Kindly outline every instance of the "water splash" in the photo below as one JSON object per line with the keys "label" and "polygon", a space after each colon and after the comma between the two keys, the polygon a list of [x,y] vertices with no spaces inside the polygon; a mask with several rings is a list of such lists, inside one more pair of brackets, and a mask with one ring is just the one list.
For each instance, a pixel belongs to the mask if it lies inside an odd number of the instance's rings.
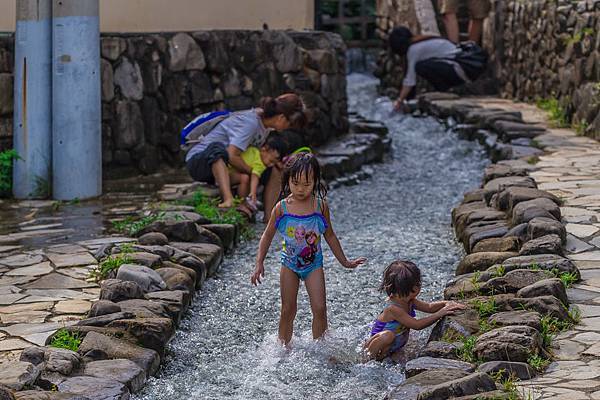
{"label": "water splash", "polygon": [[[369,257],[369,264],[352,271],[340,267],[329,250],[325,248],[325,266],[329,316],[331,331],[325,341],[313,342],[310,330],[311,315],[305,290],[300,290],[293,346],[289,351],[278,344],[276,338],[279,309],[278,258],[274,245],[265,263],[267,275],[264,284],[257,288],[250,286],[249,277],[253,267],[257,242],[245,243],[226,259],[219,276],[206,282],[204,290],[197,295],[192,308],[169,347],[166,363],[157,378],[152,378],[138,399],[333,399],[379,399],[389,388],[403,381],[401,366],[388,362],[362,362],[360,352],[369,324],[384,305],[384,298],[377,290],[383,269],[394,259],[405,258],[415,261],[423,271],[422,299],[438,298],[463,253],[454,240],[450,225],[450,210],[461,198],[464,191],[476,186],[486,161],[478,145],[457,139],[431,118],[418,119],[392,113],[391,101],[376,96],[376,80],[367,76],[353,74],[348,79],[349,108],[371,119],[383,120],[388,126],[394,143],[390,160],[374,167],[374,177],[358,186],[338,188],[328,195],[333,215],[333,225],[348,255]],[[413,349],[418,339],[426,337],[426,332],[412,332],[410,345]]]}

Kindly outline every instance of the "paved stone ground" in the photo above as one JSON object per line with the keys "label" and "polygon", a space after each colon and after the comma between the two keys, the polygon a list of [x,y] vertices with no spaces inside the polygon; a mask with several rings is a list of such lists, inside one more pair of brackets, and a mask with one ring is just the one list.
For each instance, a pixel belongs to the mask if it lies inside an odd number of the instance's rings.
{"label": "paved stone ground", "polygon": [[581,323],[572,330],[558,336],[555,341],[554,361],[543,376],[520,383],[525,399],[552,399],[559,400],[600,399],[600,311],[600,143],[589,138],[577,136],[574,131],[567,129],[553,129],[542,111],[531,105],[504,100],[484,98],[475,102],[486,108],[500,108],[522,112],[524,121],[542,125],[548,128],[547,134],[535,138],[548,151],[535,166],[539,168],[530,174],[537,182],[539,189],[548,191],[560,197],[564,202],[561,211],[568,234],[567,246],[567,257],[574,261],[581,272],[582,280],[567,291],[571,304],[579,308],[582,317]]}

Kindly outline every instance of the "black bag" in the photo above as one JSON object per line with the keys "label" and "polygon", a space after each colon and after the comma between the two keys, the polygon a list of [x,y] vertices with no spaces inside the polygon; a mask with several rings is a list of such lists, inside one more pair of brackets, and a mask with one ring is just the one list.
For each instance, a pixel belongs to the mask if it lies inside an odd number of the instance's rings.
{"label": "black bag", "polygon": [[455,60],[463,69],[468,78],[473,81],[480,77],[485,71],[487,67],[488,57],[488,53],[474,42],[463,42],[456,46],[461,50],[456,55]]}

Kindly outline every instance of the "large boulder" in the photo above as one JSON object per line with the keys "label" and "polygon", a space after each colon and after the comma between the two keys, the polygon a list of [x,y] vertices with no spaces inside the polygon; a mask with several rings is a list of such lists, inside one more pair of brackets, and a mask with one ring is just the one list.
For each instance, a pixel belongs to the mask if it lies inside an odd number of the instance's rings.
{"label": "large boulder", "polygon": [[101,286],[100,299],[115,302],[132,299],[140,299],[144,297],[144,291],[136,282],[130,281],[124,281],[116,279],[109,279],[102,281]]}
{"label": "large boulder", "polygon": [[385,395],[385,400],[415,400],[420,399],[419,394],[436,385],[462,378],[470,374],[459,369],[436,369],[427,371],[407,379],[395,388]]}
{"label": "large boulder", "polygon": [[498,209],[511,211],[518,203],[541,198],[546,198],[552,201],[557,205],[561,204],[560,200],[555,196],[545,191],[532,188],[513,186],[514,187],[509,187],[499,193],[497,199],[497,203],[496,205]]}
{"label": "large boulder", "polygon": [[102,377],[80,376],[68,378],[58,385],[58,390],[62,392],[67,392],[73,394],[78,394],[90,398],[101,400],[128,400],[130,396],[130,393],[127,387],[123,384],[114,380]]}
{"label": "large boulder", "polygon": [[510,271],[503,276],[493,278],[482,284],[480,288],[483,293],[515,293],[522,288],[541,280],[549,278],[551,274],[547,271],[541,270],[518,269]]}
{"label": "large boulder", "polygon": [[462,347],[462,343],[458,342],[453,343],[449,343],[444,341],[429,341],[426,345],[421,351],[419,355],[421,357],[446,358],[444,359],[458,359],[458,350]]}
{"label": "large boulder", "polygon": [[130,342],[106,336],[96,332],[89,332],[85,337],[78,350],[79,354],[85,354],[92,351],[101,351],[105,353],[109,359],[127,359],[132,361],[142,368],[146,372],[146,376],[153,375],[158,369],[160,362],[160,357],[156,351],[137,346]]}
{"label": "large boulder", "polygon": [[465,362],[452,359],[438,358],[423,356],[407,361],[405,368],[405,373],[406,377],[411,377],[429,370],[442,368],[445,369],[459,369],[470,373],[475,370],[475,365]]}
{"label": "large boulder", "polygon": [[14,391],[11,389],[3,385],[0,385],[0,400],[15,400]]}
{"label": "large boulder", "polygon": [[474,228],[470,226],[465,231],[462,240],[464,245],[465,251],[472,252],[472,250],[480,241],[491,238],[499,238],[504,237],[508,233],[509,229],[508,225],[503,221],[496,224],[477,227]]}
{"label": "large boulder", "polygon": [[532,200],[521,202],[514,207],[512,211],[512,224],[517,225],[522,223],[526,223],[536,217],[546,217],[560,221],[561,217],[560,207],[553,201],[547,198],[538,198]]}
{"label": "large boulder", "polygon": [[136,265],[134,264],[145,266],[150,268],[154,268],[160,264],[162,257],[161,255],[150,253],[152,252],[140,251],[142,252],[137,251],[139,252],[135,252],[127,254],[128,259],[131,259],[130,263]]}
{"label": "large boulder", "polygon": [[0,384],[12,389],[19,391],[26,387],[32,386],[38,378],[41,372],[39,368],[28,362],[20,361],[11,361],[3,363],[1,370],[0,371]]}
{"label": "large boulder", "polygon": [[474,351],[477,357],[483,361],[497,361],[502,360],[507,361],[526,362],[531,355],[536,355],[542,353],[542,342],[541,337],[538,331],[528,326],[508,326],[497,328],[481,335],[477,339]]}
{"label": "large boulder", "polygon": [[235,246],[237,242],[237,234],[238,230],[236,226],[231,224],[209,224],[201,226],[217,235],[220,239],[226,251],[232,250]]}
{"label": "large boulder", "polygon": [[501,191],[509,187],[513,187],[538,188],[534,179],[528,176],[506,176],[504,177],[499,177],[491,180],[484,184],[483,188],[490,191],[497,192]]}
{"label": "large boulder", "polygon": [[444,290],[444,299],[461,299],[473,297],[478,295],[480,290],[480,283],[476,281],[475,277],[475,273],[461,275],[455,278],[448,282]]}
{"label": "large boulder", "polygon": [[106,326],[112,322],[118,320],[122,319],[126,319],[135,317],[135,315],[130,312],[115,312],[117,313],[106,314],[81,320],[76,322],[75,326],[91,326],[102,327]]}
{"label": "large boulder", "polygon": [[539,313],[534,311],[518,310],[507,311],[496,313],[488,318],[488,322],[491,326],[495,327],[519,325],[523,325],[531,327],[539,331],[541,330],[541,318]]}
{"label": "large boulder", "polygon": [[15,400],[93,400],[93,399],[79,394],[67,393],[55,391],[28,390],[26,391],[22,391],[15,393]]}
{"label": "large boulder", "polygon": [[560,222],[552,218],[536,217],[529,221],[527,225],[527,240],[535,239],[544,236],[552,234],[558,235],[560,237],[563,244],[566,243],[566,229],[564,225]]}
{"label": "large boulder", "polygon": [[[563,272],[572,273],[576,275],[579,280],[580,275],[579,271],[573,262],[566,258],[553,254],[539,254],[541,255],[521,256],[515,257],[504,260],[501,264],[505,272],[508,272],[517,269],[537,269],[549,271],[558,270],[556,271]],[[494,266],[488,270],[493,273],[498,267]]]}
{"label": "large boulder", "polygon": [[[195,243],[175,242],[170,245],[178,249],[191,254],[204,262],[207,269],[207,276],[209,277],[215,274],[218,270],[223,258],[223,248],[217,245],[208,244],[208,243],[203,244]],[[177,263],[192,268],[181,260],[178,260]]]}
{"label": "large boulder", "polygon": [[175,72],[189,70],[203,70],[206,66],[206,62],[203,51],[190,35],[186,33],[178,33],[169,40],[168,45],[169,62],[168,66],[170,70]]}
{"label": "large boulder", "polygon": [[479,316],[476,310],[470,309],[466,309],[466,310],[458,312],[454,315],[449,315],[439,320],[432,330],[428,341],[459,341],[463,338],[473,335],[479,331]]}
{"label": "large boulder", "polygon": [[223,247],[221,240],[217,235],[191,221],[181,220],[176,221],[168,220],[159,220],[161,221],[156,221],[138,232],[138,236],[139,236],[152,232],[159,232],[168,237],[169,241],[178,241],[200,243],[207,243],[216,245]]}
{"label": "large boulder", "polygon": [[557,278],[552,278],[539,281],[521,289],[517,292],[517,296],[523,298],[530,298],[544,296],[553,296],[560,300],[564,305],[568,305],[568,299],[565,288],[561,280]]}
{"label": "large boulder", "polygon": [[524,243],[519,253],[520,256],[534,255],[539,254],[554,254],[563,255],[562,243],[561,239],[558,235],[554,234],[550,234],[536,238]]}
{"label": "large boulder", "polygon": [[162,302],[158,301],[153,301],[138,299],[132,299],[124,301],[118,303],[121,308],[123,312],[126,312],[134,314],[136,318],[153,318],[157,317],[162,318],[169,318],[170,316],[167,308]]}
{"label": "large boulder", "polygon": [[553,296],[547,295],[549,296],[541,296],[529,298],[520,297],[516,297],[510,300],[510,305],[514,310],[523,309],[535,311],[542,315],[549,315],[552,317],[562,320],[571,320],[568,311],[560,300]]}
{"label": "large boulder", "polygon": [[166,289],[167,285],[158,273],[149,267],[141,265],[129,264],[124,264],[119,269],[117,273],[117,279],[124,281],[129,281],[137,283],[144,293],[158,291]]}
{"label": "large boulder", "polygon": [[165,282],[168,290],[185,290],[193,294],[195,287],[195,283],[191,277],[188,274],[181,270],[176,268],[161,268],[155,271],[162,277]]}
{"label": "large boulder", "polygon": [[[73,371],[78,369],[81,363],[81,357],[75,352],[70,350],[51,347],[41,347],[39,348],[43,353],[43,363],[39,363],[39,367],[42,371],[49,372],[55,372],[66,376],[70,375]],[[28,354],[24,352],[21,356],[21,360],[23,361],[30,358],[31,353]]]}
{"label": "large boulder", "polygon": [[529,364],[521,362],[499,361],[491,361],[481,364],[477,369],[478,371],[493,375],[500,373],[503,379],[507,379],[511,377],[516,377],[521,380],[528,380],[533,378],[536,374],[534,369],[529,366]]}
{"label": "large boulder", "polygon": [[149,246],[156,245],[162,246],[168,244],[168,238],[163,234],[159,232],[151,232],[146,234],[139,237],[137,242],[141,245],[145,245]]}
{"label": "large boulder", "polygon": [[195,288],[200,290],[202,282],[198,278],[196,270],[192,268],[186,267],[182,265],[168,261],[164,261],[166,262],[163,262],[163,268],[169,268],[176,269],[186,274],[192,281],[193,282],[195,282]]}
{"label": "large boulder", "polygon": [[464,396],[475,395],[479,395],[482,393],[496,390],[496,385],[493,379],[487,374],[480,372],[476,372],[461,378],[446,382],[441,383],[426,389],[419,394],[419,400],[443,400],[451,398],[458,398]]}
{"label": "large boulder", "polygon": [[517,256],[517,253],[511,252],[480,252],[467,255],[459,264],[456,270],[456,274],[460,275],[477,271],[482,271],[493,265],[502,263],[507,259]]}
{"label": "large boulder", "polygon": [[134,393],[140,390],[146,382],[146,374],[144,370],[132,361],[125,359],[115,359],[111,360],[104,360],[91,362],[86,364],[83,370],[84,375],[101,378],[105,378],[119,382],[127,386],[130,392]]}
{"label": "large boulder", "polygon": [[472,249],[472,253],[483,252],[519,252],[520,242],[519,237],[509,236],[507,237],[497,237],[484,239],[478,242]]}
{"label": "large boulder", "polygon": [[147,348],[153,349],[162,355],[164,351],[165,346],[175,332],[172,320],[168,318],[138,318],[132,319],[117,320],[110,323],[108,327],[122,330],[127,332],[136,338],[139,344]]}
{"label": "large boulder", "polygon": [[88,317],[95,317],[108,314],[116,313],[121,311],[120,307],[115,303],[111,301],[107,300],[100,300],[93,303],[91,308],[88,313]]}

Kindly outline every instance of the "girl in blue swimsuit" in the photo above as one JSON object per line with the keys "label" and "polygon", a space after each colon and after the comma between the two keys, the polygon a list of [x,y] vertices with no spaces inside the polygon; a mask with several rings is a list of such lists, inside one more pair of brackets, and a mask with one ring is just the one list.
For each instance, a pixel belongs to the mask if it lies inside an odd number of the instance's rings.
{"label": "girl in blue swimsuit", "polygon": [[[383,279],[380,290],[387,292],[389,304],[379,315],[372,325],[369,340],[364,344],[369,358],[380,360],[401,350],[408,341],[410,329],[421,330],[431,325],[444,316],[452,314],[457,310],[465,309],[465,305],[449,301],[441,301],[428,303],[417,299],[421,286],[421,274],[419,268],[413,263],[409,261],[395,261],[385,269]],[[416,319],[416,310],[433,314],[421,319]]]}
{"label": "girl in blue swimsuit", "polygon": [[281,254],[280,284],[281,302],[281,311],[279,327],[279,338],[286,346],[293,336],[293,327],[297,306],[297,297],[300,281],[304,281],[310,301],[313,316],[312,327],[313,339],[321,338],[327,329],[326,296],[321,239],[324,237],[336,258],[345,268],[355,268],[365,262],[365,258],[348,260],[331,225],[329,208],[325,200],[326,190],[321,181],[320,166],[312,153],[299,153],[294,155],[287,161],[283,172],[282,185],[282,199],[273,210],[269,221],[260,241],[255,269],[250,281],[255,285],[264,277],[264,261],[276,231],[283,237],[283,248]]}

